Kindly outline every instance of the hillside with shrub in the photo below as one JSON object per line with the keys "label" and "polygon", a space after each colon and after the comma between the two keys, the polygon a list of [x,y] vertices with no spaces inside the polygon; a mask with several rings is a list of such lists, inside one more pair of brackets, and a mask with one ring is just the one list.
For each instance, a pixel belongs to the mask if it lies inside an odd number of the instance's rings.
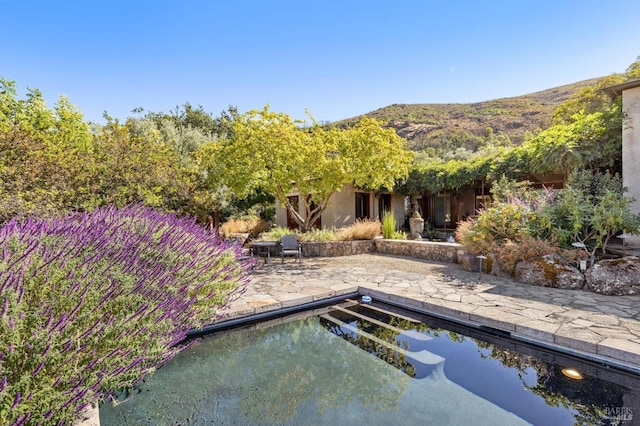
{"label": "hillside with shrub", "polygon": [[[490,139],[499,139],[502,145],[519,145],[530,135],[550,126],[555,109],[574,94],[587,87],[597,85],[604,77],[599,77],[520,96],[490,100],[476,103],[444,104],[395,104],[378,109],[364,115],[386,122],[401,136],[408,140],[408,147],[415,151],[428,150],[435,155],[462,148],[475,152]],[[337,122],[339,126],[350,124],[359,120],[360,116]]]}

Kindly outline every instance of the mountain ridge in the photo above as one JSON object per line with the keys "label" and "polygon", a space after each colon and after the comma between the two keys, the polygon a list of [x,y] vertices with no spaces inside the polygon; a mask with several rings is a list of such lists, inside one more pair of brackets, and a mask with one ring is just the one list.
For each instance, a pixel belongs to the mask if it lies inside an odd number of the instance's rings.
{"label": "mountain ridge", "polygon": [[523,95],[470,103],[456,103],[394,104],[354,117],[334,123],[339,126],[352,124],[364,116],[378,119],[386,123],[388,127],[394,128],[399,135],[407,139],[409,150],[420,151],[431,148],[437,153],[455,150],[460,147],[474,152],[486,139],[500,137],[503,143],[517,145],[524,141],[529,133],[534,133],[549,127],[556,107],[565,101],[573,94],[585,87],[594,85],[606,77],[598,77]]}

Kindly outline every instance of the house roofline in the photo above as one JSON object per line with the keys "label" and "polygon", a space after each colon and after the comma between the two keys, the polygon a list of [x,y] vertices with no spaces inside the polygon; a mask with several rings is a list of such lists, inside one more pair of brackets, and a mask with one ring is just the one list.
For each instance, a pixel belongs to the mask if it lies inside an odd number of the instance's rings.
{"label": "house roofline", "polygon": [[640,79],[638,79],[616,85],[608,87],[603,89],[611,98],[615,98],[621,95],[623,91],[634,88],[640,87]]}

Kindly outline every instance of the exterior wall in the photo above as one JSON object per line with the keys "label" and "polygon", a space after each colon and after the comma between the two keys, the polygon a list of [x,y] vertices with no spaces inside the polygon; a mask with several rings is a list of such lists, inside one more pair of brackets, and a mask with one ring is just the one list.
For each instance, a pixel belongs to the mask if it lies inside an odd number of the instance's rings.
{"label": "exterior wall", "polygon": [[[352,186],[348,186],[337,192],[332,196],[328,205],[322,216],[322,224],[324,228],[329,228],[333,227],[340,228],[353,224],[355,221],[355,190]],[[370,212],[372,208],[370,204]]]}
{"label": "exterior wall", "polygon": [[[636,213],[640,213],[640,87],[630,88],[622,92],[623,102],[623,108],[626,118],[623,127],[622,157],[623,169],[623,185],[630,190],[626,195],[636,200],[632,206],[632,212]],[[640,247],[640,236],[633,235],[624,240],[629,246]]]}
{"label": "exterior wall", "polygon": [[[340,228],[348,226],[354,223],[356,211],[355,206],[355,195],[357,191],[353,186],[348,186],[332,195],[326,208],[321,217],[322,228]],[[404,221],[404,197],[396,194],[392,194],[391,202],[396,222],[401,225]],[[373,192],[369,192],[369,210],[371,219],[376,219],[380,217],[378,205],[378,200]],[[286,211],[276,199],[276,224],[281,227],[287,227],[287,216]],[[302,204],[299,208],[303,209]],[[297,195],[293,193],[290,195]]]}
{"label": "exterior wall", "polygon": [[399,228],[403,226],[405,220],[405,216],[409,215],[405,203],[405,197],[401,195],[397,194],[392,194],[391,205],[392,203],[392,209],[397,227]]}
{"label": "exterior wall", "polygon": [[276,200],[275,207],[275,221],[277,226],[282,227],[286,227],[287,225],[287,221],[286,210],[281,204],[278,200]]}

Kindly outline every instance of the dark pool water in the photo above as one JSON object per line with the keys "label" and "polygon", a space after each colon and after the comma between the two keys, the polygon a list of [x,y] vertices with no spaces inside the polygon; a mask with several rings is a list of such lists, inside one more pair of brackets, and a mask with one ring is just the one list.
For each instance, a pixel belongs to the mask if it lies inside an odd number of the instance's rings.
{"label": "dark pool water", "polygon": [[[283,318],[256,325],[209,335],[177,356],[132,392],[127,401],[115,406],[107,402],[100,409],[101,425],[395,425],[576,425],[634,425],[640,419],[640,380],[634,375],[513,341],[503,337],[384,305],[373,304],[330,308],[316,313]],[[580,379],[566,377],[567,369],[578,371]]]}

